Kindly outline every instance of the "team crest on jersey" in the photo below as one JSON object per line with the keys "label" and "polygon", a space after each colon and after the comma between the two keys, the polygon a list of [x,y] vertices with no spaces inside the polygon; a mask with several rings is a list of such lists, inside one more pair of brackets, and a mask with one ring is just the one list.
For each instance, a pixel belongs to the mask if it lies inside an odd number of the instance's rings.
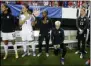
{"label": "team crest on jersey", "polygon": [[47,20],[47,24],[49,21],[50,20]]}
{"label": "team crest on jersey", "polygon": [[33,13],[36,17],[40,15],[40,8],[36,7],[33,9]]}
{"label": "team crest on jersey", "polygon": [[80,20],[83,21],[83,19]]}
{"label": "team crest on jersey", "polygon": [[6,17],[9,18],[9,16]]}
{"label": "team crest on jersey", "polygon": [[59,33],[61,33],[60,30]]}

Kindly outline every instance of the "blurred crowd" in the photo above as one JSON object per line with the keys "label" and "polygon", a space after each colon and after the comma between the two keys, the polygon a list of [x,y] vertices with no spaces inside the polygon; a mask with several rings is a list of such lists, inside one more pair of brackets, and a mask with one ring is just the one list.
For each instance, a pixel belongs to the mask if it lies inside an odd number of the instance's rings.
{"label": "blurred crowd", "polygon": [[[70,1],[5,1],[5,3],[10,4],[14,4],[12,5],[16,4],[20,4],[27,3],[28,5],[35,6],[48,6],[55,7],[59,7],[72,8],[78,8],[85,7],[87,10],[89,7],[89,1],[72,1],[68,0]],[[2,2],[4,2],[3,0]],[[0,1],[0,3],[1,3],[1,2]]]}

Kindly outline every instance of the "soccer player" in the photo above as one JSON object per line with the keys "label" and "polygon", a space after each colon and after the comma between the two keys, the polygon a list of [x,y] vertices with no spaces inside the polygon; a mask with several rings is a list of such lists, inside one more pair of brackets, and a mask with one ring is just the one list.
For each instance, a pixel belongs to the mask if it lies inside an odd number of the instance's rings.
{"label": "soccer player", "polygon": [[[34,20],[32,14],[30,14],[29,7],[27,4],[23,4],[22,9],[22,15],[21,13],[19,23],[21,27],[22,25],[21,35],[23,43],[24,53],[22,56],[23,57],[28,54],[29,55],[30,55],[29,48],[29,46],[25,45],[31,43],[31,41],[35,40],[34,39],[33,32],[32,23]],[[32,46],[33,54],[33,56],[36,56],[35,51],[35,44],[30,45]]]}
{"label": "soccer player", "polygon": [[56,21],[55,23],[55,27],[52,29],[51,36],[52,43],[54,47],[54,54],[57,55],[58,55],[58,54],[62,48],[62,55],[61,62],[63,66],[64,64],[64,58],[66,54],[67,51],[65,46],[63,42],[64,42],[64,31],[61,27],[60,29],[61,23],[60,21]]}
{"label": "soccer player", "polygon": [[3,59],[6,59],[8,55],[8,42],[10,39],[12,43],[15,51],[15,57],[18,58],[17,47],[15,43],[15,35],[14,31],[15,33],[15,28],[14,17],[11,13],[11,11],[9,7],[8,8],[7,4],[2,3],[1,6],[1,12],[2,10],[1,19],[1,27],[2,35],[2,39],[4,43],[5,55]]}
{"label": "soccer player", "polygon": [[50,34],[50,30],[52,26],[51,21],[52,20],[48,18],[48,11],[43,11],[42,13],[43,17],[39,20],[41,20],[39,26],[40,33],[39,36],[39,54],[37,56],[39,57],[41,55],[42,51],[42,43],[45,38],[46,45],[46,49],[45,47],[46,51],[46,55],[48,58],[49,54],[49,51],[48,53],[49,48],[49,44]]}
{"label": "soccer player", "polygon": [[81,8],[80,12],[80,16],[78,17],[76,22],[77,32],[78,46],[77,45],[78,48],[76,52],[74,53],[77,54],[81,52],[80,58],[83,58],[84,53],[86,53],[85,50],[85,44],[86,38],[87,28],[89,23],[89,19],[86,15],[86,9],[85,8]]}

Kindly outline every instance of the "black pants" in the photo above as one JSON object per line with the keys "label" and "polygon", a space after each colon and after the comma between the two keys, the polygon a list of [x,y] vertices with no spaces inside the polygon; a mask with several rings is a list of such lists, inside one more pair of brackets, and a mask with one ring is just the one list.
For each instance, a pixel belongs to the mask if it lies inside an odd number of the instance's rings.
{"label": "black pants", "polygon": [[42,44],[45,37],[45,42],[46,42],[45,46],[45,50],[47,54],[48,53],[49,47],[49,43],[50,35],[48,34],[40,34],[39,39],[39,53],[43,52],[42,51]]}
{"label": "black pants", "polygon": [[54,54],[57,55],[62,51],[62,57],[64,58],[66,54],[67,50],[65,45],[62,43],[61,45],[60,43],[60,48],[56,49],[54,49]]}
{"label": "black pants", "polygon": [[[85,48],[86,36],[86,34],[85,34],[80,35],[79,33],[78,38],[78,43],[77,47],[78,45],[78,50],[82,52],[83,54],[85,50]],[[82,46],[81,44],[82,42]]]}

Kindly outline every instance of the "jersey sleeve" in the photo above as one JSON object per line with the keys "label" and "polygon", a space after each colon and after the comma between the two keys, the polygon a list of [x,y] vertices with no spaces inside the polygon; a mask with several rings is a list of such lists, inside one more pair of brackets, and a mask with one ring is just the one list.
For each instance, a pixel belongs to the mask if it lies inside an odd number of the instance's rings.
{"label": "jersey sleeve", "polygon": [[63,43],[65,35],[64,37],[64,30],[62,29],[61,28],[62,35],[61,39],[62,37],[61,43]]}
{"label": "jersey sleeve", "polygon": [[31,22],[34,22],[35,20],[35,18],[32,14],[31,18]]}
{"label": "jersey sleeve", "polygon": [[86,17],[86,24],[83,30],[84,32],[88,27],[89,23],[89,19],[90,18]]}

